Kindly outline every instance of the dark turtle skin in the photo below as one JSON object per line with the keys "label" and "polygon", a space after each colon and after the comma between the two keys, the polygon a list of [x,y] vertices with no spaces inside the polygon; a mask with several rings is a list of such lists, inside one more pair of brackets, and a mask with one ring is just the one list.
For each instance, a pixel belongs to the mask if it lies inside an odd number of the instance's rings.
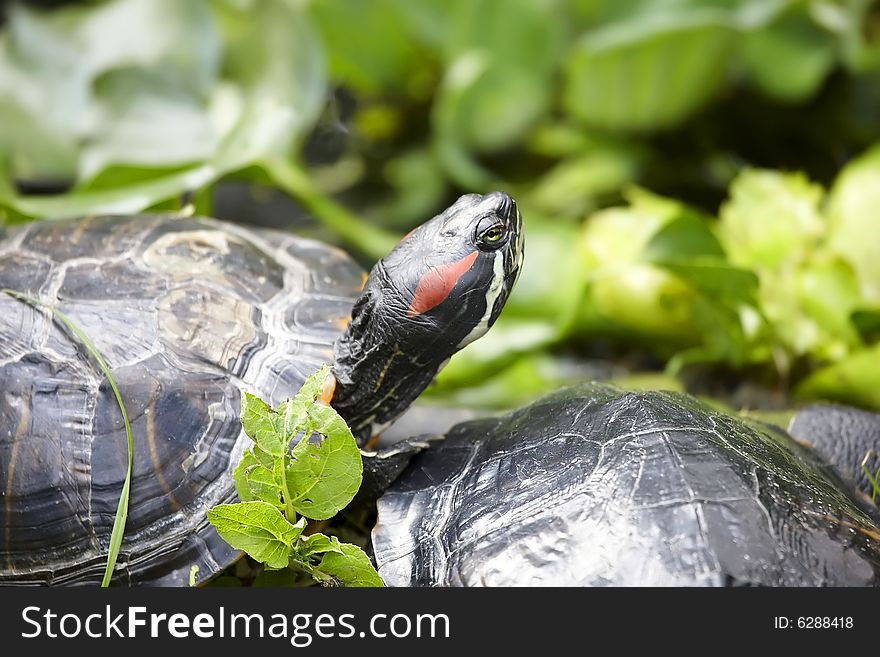
{"label": "dark turtle skin", "polygon": [[585,586],[615,585],[682,586],[762,585],[767,586],[874,586],[880,583],[880,529],[861,500],[851,493],[825,460],[775,427],[730,416],[684,394],[669,392],[624,392],[607,384],[587,384],[565,389],[503,417],[462,423],[420,453],[378,502],[379,515],[372,540],[380,574],[388,585],[495,586],[522,585]]}
{"label": "dark turtle skin", "polygon": [[880,415],[867,411],[837,404],[814,404],[803,409],[794,416],[788,428],[789,433],[797,440],[809,446],[824,458],[841,478],[872,502],[877,494],[867,474],[875,475],[880,467]]}
{"label": "dark turtle skin", "polygon": [[[362,293],[353,308],[351,326],[336,344],[334,373],[337,384],[332,404],[348,422],[356,436],[366,440],[379,433],[409,407],[456,351],[484,335],[497,319],[518,276],[523,258],[524,240],[522,218],[514,201],[506,194],[497,192],[483,196],[472,194],[462,196],[443,213],[409,233],[405,240],[374,266]],[[363,385],[364,380],[377,382],[372,387]]]}
{"label": "dark turtle skin", "polygon": [[[89,337],[112,369],[130,418],[134,439],[133,476],[126,531],[113,581],[124,584],[187,585],[194,566],[201,583],[239,557],[207,522],[206,509],[235,499],[232,473],[249,441],[238,422],[242,391],[251,392],[276,405],[293,395],[319,365],[333,363],[323,402],[332,403],[363,440],[402,413],[455,351],[484,333],[497,317],[520,269],[523,250],[520,214],[509,195],[498,193],[466,196],[404,238],[367,276],[345,253],[332,247],[279,232],[253,229],[209,219],[168,215],[106,216],[34,224],[9,232],[0,243],[0,286],[34,297],[61,310]],[[54,316],[23,301],[0,293],[0,584],[74,584],[99,582],[105,566],[111,530],[127,463],[127,443],[121,414],[105,376]],[[369,469],[380,483],[390,478],[385,466]]]}
{"label": "dark turtle skin", "polygon": [[[125,538],[114,582],[187,585],[191,566],[199,566],[198,581],[218,571],[238,556],[207,523],[204,509],[233,499],[232,472],[247,442],[238,419],[242,390],[253,392],[276,404],[293,394],[313,370],[332,359],[332,345],[341,333],[363,281],[363,271],[339,249],[277,232],[256,232],[213,220],[164,216],[103,216],[83,220],[34,223],[0,243],[0,287],[16,289],[58,307],[89,336],[110,365],[125,401],[135,440],[133,479]],[[110,533],[125,474],[127,444],[119,409],[105,378],[66,331],[47,313],[0,294],[0,584],[66,584],[101,581]]]}

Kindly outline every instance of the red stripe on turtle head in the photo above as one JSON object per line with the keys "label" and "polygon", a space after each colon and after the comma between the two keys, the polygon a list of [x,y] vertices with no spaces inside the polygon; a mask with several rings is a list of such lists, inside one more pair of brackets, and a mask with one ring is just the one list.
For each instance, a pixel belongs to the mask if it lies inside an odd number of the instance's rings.
{"label": "red stripe on turtle head", "polygon": [[461,259],[448,264],[430,268],[422,277],[418,284],[412,301],[408,310],[408,316],[414,316],[422,314],[437,306],[446,299],[462,276],[467,272],[476,260],[478,253],[476,250]]}

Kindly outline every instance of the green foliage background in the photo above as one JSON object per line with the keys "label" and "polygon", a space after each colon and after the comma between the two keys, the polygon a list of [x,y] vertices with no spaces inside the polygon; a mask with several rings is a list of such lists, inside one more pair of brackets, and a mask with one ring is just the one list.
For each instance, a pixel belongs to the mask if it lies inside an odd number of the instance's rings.
{"label": "green foliage background", "polygon": [[[198,212],[244,221],[260,221],[282,191],[282,224],[344,244],[366,263],[380,256],[405,231],[439,211],[460,193],[504,188],[518,199],[527,224],[527,264],[515,293],[494,330],[451,362],[430,394],[470,405],[511,406],[571,380],[608,376],[635,385],[688,387],[742,406],[754,401],[739,394],[743,387],[759,386],[761,403],[784,406],[796,399],[831,398],[880,409],[880,161],[880,9],[870,0],[317,0],[109,0],[72,3],[50,10],[15,4],[8,10],[0,37],[0,220],[8,224],[83,214],[177,208],[190,197]],[[231,206],[222,192],[243,187],[247,202]]]}

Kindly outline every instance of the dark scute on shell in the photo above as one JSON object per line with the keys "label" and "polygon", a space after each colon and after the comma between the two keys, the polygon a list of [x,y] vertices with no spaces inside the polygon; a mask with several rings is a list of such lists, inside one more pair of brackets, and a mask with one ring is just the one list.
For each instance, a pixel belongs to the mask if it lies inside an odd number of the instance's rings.
{"label": "dark scute on shell", "polygon": [[[271,255],[241,235],[228,231],[219,231],[199,220],[186,218],[160,224],[146,236],[143,258],[148,265],[164,272],[176,281],[196,280],[217,285],[222,288],[228,288],[244,299],[266,301],[279,292],[283,286],[284,269]],[[270,248],[275,246],[275,242],[267,242]]]}
{"label": "dark scute on shell", "polygon": [[58,295],[59,299],[67,301],[88,301],[104,303],[110,300],[124,300],[132,304],[137,300],[154,299],[168,290],[168,281],[156,277],[154,272],[149,271],[139,262],[128,259],[97,264],[91,261],[71,265],[67,267]]}
{"label": "dark scute on shell", "polygon": [[822,462],[782,433],[723,414],[686,395],[663,392],[626,393],[606,385],[588,384],[559,392],[500,419],[464,423],[452,429],[444,441],[416,456],[402,477],[379,502],[379,516],[373,542],[381,573],[391,585],[723,585],[734,582],[762,585],[874,585],[880,582],[880,530],[854,498],[829,477]]}
{"label": "dark scute on shell", "polygon": [[142,243],[144,236],[151,227],[168,219],[159,215],[141,215],[135,222],[125,215],[103,215],[71,220],[34,222],[27,226],[26,250],[36,254],[48,256],[58,263],[80,257],[101,258],[115,256],[128,252]]}
{"label": "dark scute on shell", "polygon": [[31,296],[38,292],[40,286],[45,280],[51,268],[50,260],[31,254],[13,253],[15,254],[0,254],[0,279],[5,287]]}

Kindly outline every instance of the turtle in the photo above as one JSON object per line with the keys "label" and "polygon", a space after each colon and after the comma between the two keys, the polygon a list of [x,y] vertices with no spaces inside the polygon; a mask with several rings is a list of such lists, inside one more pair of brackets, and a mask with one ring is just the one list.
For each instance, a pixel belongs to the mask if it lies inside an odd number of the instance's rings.
{"label": "turtle", "polygon": [[[254,393],[274,405],[292,396],[320,364],[333,364],[322,400],[335,406],[362,444],[402,413],[430,382],[452,354],[485,333],[496,320],[520,271],[524,248],[522,217],[514,200],[505,192],[466,195],[404,237],[367,275],[346,253],[332,246],[284,232],[197,217],[168,214],[110,215],[36,222],[7,231],[0,243],[0,286],[33,297],[62,311],[92,342],[111,369],[125,403],[135,438],[134,468],[126,530],[112,582],[127,585],[187,585],[192,571],[201,583],[230,565],[241,554],[223,541],[206,519],[206,509],[235,499],[233,472],[248,442],[238,419],[243,391]],[[107,379],[51,314],[17,298],[0,295],[0,584],[70,585],[99,583],[104,569],[113,520],[127,466],[127,442],[121,416]]]}
{"label": "turtle", "polygon": [[[588,382],[559,390],[531,404],[504,415],[460,423],[441,436],[422,437],[427,448],[417,454],[378,500],[378,518],[371,537],[380,576],[391,586],[877,586],[880,582],[880,515],[871,501],[856,492],[855,466],[870,450],[880,451],[880,417],[851,409],[810,408],[789,427],[798,440],[781,428],[729,413],[685,393],[658,390],[627,391],[606,383]],[[821,448],[833,444],[843,428],[848,431],[844,449]]]}

